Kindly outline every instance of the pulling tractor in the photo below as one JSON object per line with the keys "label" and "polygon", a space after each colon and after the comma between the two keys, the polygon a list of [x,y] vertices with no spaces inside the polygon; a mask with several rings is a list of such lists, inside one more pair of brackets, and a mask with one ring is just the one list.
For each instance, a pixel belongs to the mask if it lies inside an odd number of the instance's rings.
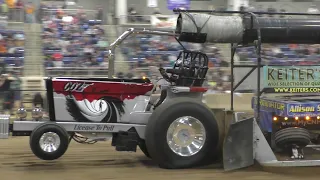
{"label": "pulling tractor", "polygon": [[[146,78],[134,79],[79,77],[49,77],[45,79],[49,111],[49,120],[43,119],[40,109],[34,109],[32,118],[28,118],[24,109],[18,109],[18,118],[11,123],[8,116],[3,115],[1,119],[1,138],[8,138],[10,134],[14,136],[30,136],[30,147],[35,156],[44,160],[55,160],[59,158],[67,151],[69,144],[72,139],[80,143],[91,143],[108,139],[112,139],[111,145],[118,151],[131,151],[135,152],[138,147],[150,158],[162,168],[189,168],[212,163],[217,160],[223,160],[224,168],[230,170],[246,167],[253,164],[254,160],[265,166],[311,166],[320,165],[320,160],[302,159],[308,156],[301,151],[312,144],[313,140],[310,129],[302,124],[288,123],[284,127],[279,121],[295,121],[296,114],[287,114],[288,103],[271,101],[260,97],[262,93],[260,85],[260,69],[264,66],[261,62],[261,43],[281,43],[314,44],[320,42],[320,20],[265,17],[256,17],[260,13],[224,12],[217,13],[237,13],[241,15],[232,16],[212,15],[217,12],[199,11],[184,11],[179,14],[175,31],[130,28],[111,44],[109,50],[109,78],[113,75],[115,48],[129,36],[133,34],[149,34],[175,37],[178,42],[205,43],[230,43],[232,55],[231,62],[231,71],[234,78],[234,68],[240,67],[252,68],[246,76],[236,84],[232,80],[231,101],[231,109],[210,109],[202,101],[203,94],[208,90],[203,86],[208,68],[208,56],[204,53],[185,49],[181,51],[173,67],[167,69],[159,68],[159,72],[167,83],[161,84],[161,96],[154,101],[153,95],[156,85]],[[247,118],[240,118],[241,113],[233,112],[233,94],[236,88],[255,70],[257,71],[257,84],[256,95],[253,99],[253,107],[255,111],[255,117]],[[257,63],[250,65],[236,65],[233,58],[237,48],[242,46],[254,46],[257,54]],[[303,114],[310,119],[318,118],[319,113]],[[284,156],[278,156],[278,152],[289,152]],[[283,105],[282,110],[270,107],[277,107]],[[263,106],[267,100],[268,107]],[[281,15],[296,15],[287,13]]]}

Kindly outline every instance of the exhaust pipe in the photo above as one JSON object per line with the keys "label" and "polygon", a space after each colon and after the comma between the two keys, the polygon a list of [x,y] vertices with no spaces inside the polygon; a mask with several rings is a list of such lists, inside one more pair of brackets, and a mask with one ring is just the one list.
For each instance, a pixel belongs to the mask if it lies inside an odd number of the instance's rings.
{"label": "exhaust pipe", "polygon": [[261,31],[261,41],[264,43],[286,43],[309,44],[316,44],[320,43],[320,19],[299,19],[285,18],[263,17],[258,17],[253,14],[249,14],[233,16],[221,16],[208,14],[183,12],[179,14],[177,22],[176,31],[179,35],[178,39],[185,42],[202,43],[208,42],[209,43],[228,43],[249,44],[258,39],[258,31]]}

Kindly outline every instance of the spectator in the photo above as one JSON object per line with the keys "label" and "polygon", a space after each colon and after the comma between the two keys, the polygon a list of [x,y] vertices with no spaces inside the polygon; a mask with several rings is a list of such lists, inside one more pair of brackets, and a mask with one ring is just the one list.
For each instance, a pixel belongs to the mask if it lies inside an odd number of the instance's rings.
{"label": "spectator", "polygon": [[44,108],[44,101],[42,95],[40,93],[36,93],[34,96],[32,101],[33,103],[34,109],[35,107],[40,108]]}
{"label": "spectator", "polygon": [[246,7],[242,4],[239,8],[239,11],[242,12],[246,11]]}
{"label": "spectator", "polygon": [[2,54],[6,54],[7,53],[7,49],[6,44],[4,40],[0,40],[0,53]]}
{"label": "spectator", "polygon": [[99,64],[96,59],[95,57],[89,56],[88,59],[89,64],[90,62],[90,66],[99,66]]}
{"label": "spectator", "polygon": [[7,73],[7,65],[1,57],[0,62],[0,75]]}
{"label": "spectator", "polygon": [[[35,9],[33,3],[29,2],[28,2],[25,7],[26,17],[26,22],[30,24],[33,23],[34,23],[34,13]],[[31,28],[31,25],[30,26]]]}
{"label": "spectator", "polygon": [[17,0],[16,4],[16,8],[23,8],[24,6],[24,2],[23,4],[22,0]]}
{"label": "spectator", "polygon": [[23,0],[17,0],[15,4],[15,8],[13,12],[13,20],[20,22],[24,22],[24,16],[23,9],[24,5],[22,1]]}
{"label": "spectator", "polygon": [[42,23],[45,13],[46,10],[48,10],[48,8],[44,2],[41,2],[39,8],[38,9],[38,13],[37,18],[38,22]]}
{"label": "spectator", "polygon": [[7,4],[9,8],[15,8],[15,0],[6,0],[6,4]]}
{"label": "spectator", "polygon": [[3,16],[8,16],[8,10],[9,12],[8,8],[8,5],[6,3],[2,3],[1,6],[1,12]]}
{"label": "spectator", "polygon": [[13,72],[12,78],[12,82],[10,84],[10,88],[14,93],[14,97],[15,103],[13,104],[17,105],[14,107],[18,108],[22,106],[21,101],[21,87],[22,81],[20,77],[19,78],[20,74],[19,72]]}
{"label": "spectator", "polygon": [[[278,11],[276,9],[271,6],[269,6],[267,10],[268,13],[275,13]],[[273,17],[273,14],[269,14],[270,17]]]}
{"label": "spectator", "polygon": [[[286,13],[286,10],[284,9],[280,9],[280,13]],[[280,17],[283,18],[286,16],[281,14]]]}
{"label": "spectator", "polygon": [[98,8],[97,16],[96,19],[99,20],[103,21],[104,20],[103,16],[104,17],[103,9],[102,8]]}
{"label": "spectator", "polygon": [[137,15],[138,15],[136,11],[132,6],[131,8],[129,8],[128,12],[129,16],[128,19],[130,22],[134,22],[137,21]]}
{"label": "spectator", "polygon": [[126,75],[128,79],[131,79],[135,76],[131,73],[129,73]]}
{"label": "spectator", "polygon": [[161,13],[159,9],[160,8],[155,8],[153,14],[156,15],[161,15]]}
{"label": "spectator", "polygon": [[15,9],[15,0],[6,0],[6,3],[9,9],[8,10],[8,19],[12,20],[14,16],[15,11],[14,7]]}
{"label": "spectator", "polygon": [[2,74],[1,76],[0,74],[0,88],[2,96],[2,106],[3,113],[11,112],[9,113],[12,114],[12,109],[14,101],[14,95],[13,91],[10,91],[10,84],[11,80],[9,80],[7,75]]}

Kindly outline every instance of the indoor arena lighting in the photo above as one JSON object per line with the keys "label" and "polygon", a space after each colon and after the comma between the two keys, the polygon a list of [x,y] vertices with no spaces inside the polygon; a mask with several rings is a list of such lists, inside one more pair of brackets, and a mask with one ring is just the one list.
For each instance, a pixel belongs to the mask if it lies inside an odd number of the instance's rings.
{"label": "indoor arena lighting", "polygon": [[273,120],[276,121],[277,121],[277,117],[273,117]]}
{"label": "indoor arena lighting", "polygon": [[298,120],[299,118],[300,117],[295,117],[295,120]]}
{"label": "indoor arena lighting", "polygon": [[317,116],[318,121],[320,118],[320,116]]}
{"label": "indoor arena lighting", "polygon": [[308,116],[305,117],[306,120],[310,120],[310,117]]}
{"label": "indoor arena lighting", "polygon": [[288,117],[285,117],[284,120],[288,120]]}

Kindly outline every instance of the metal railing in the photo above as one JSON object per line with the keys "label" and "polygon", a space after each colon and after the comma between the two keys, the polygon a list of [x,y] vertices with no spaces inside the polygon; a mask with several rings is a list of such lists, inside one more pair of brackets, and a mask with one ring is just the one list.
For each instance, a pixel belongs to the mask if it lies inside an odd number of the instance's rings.
{"label": "metal railing", "polygon": [[119,25],[128,24],[144,24],[142,25],[149,24],[147,25],[151,24],[151,15],[123,15],[119,17],[118,23]]}
{"label": "metal railing", "polygon": [[7,67],[6,71],[11,72],[19,72],[19,75],[20,73],[22,77],[23,75],[23,71],[24,67],[22,66],[18,67],[12,66],[7,66],[6,69]]}
{"label": "metal railing", "polygon": [[2,19],[6,19],[6,21],[11,22],[18,22],[23,23],[25,20],[25,12],[23,8],[10,8],[9,7],[8,12],[2,12],[1,10],[0,14],[2,18]]}
{"label": "metal railing", "polygon": [[98,12],[97,10],[93,10],[77,9],[43,9],[42,12],[43,10],[42,18],[47,17],[52,17],[57,15],[57,11],[63,11],[65,17],[66,16],[72,16],[74,15],[79,18],[78,14],[80,13],[84,14],[87,20],[101,20],[102,24],[106,24],[107,22],[107,13],[105,12],[103,13],[102,18],[99,18],[98,16]]}
{"label": "metal railing", "polygon": [[25,12],[23,8],[10,8],[8,12],[8,21],[11,22],[24,22],[25,20]]}

